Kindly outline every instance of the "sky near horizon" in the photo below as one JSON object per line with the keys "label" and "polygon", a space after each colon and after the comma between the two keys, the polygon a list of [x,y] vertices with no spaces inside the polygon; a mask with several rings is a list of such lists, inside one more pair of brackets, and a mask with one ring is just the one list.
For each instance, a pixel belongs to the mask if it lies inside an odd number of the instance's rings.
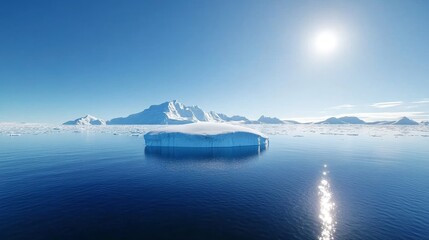
{"label": "sky near horizon", "polygon": [[[255,119],[262,115],[306,121],[332,116],[355,115],[367,120],[384,120],[407,116],[419,120],[429,119],[429,1],[383,1],[379,0],[345,1],[208,1],[204,0],[184,1],[18,1],[0,2],[0,122],[35,122],[60,123],[88,114],[107,119],[139,112],[151,105],[175,99],[187,105],[197,105],[204,109],[232,115],[236,114]],[[319,33],[326,31],[334,32],[335,49],[328,54],[321,54],[312,46]]]}

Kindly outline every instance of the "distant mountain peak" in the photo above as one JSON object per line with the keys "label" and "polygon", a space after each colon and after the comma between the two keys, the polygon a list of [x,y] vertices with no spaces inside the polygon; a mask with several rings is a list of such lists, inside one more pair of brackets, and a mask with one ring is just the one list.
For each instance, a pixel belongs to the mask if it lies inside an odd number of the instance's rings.
{"label": "distant mountain peak", "polygon": [[89,114],[86,114],[83,118],[93,119],[97,119],[97,118]]}
{"label": "distant mountain peak", "polygon": [[346,123],[351,124],[365,124],[366,122],[357,117],[353,116],[346,116],[338,118],[340,120]]}
{"label": "distant mountain peak", "polygon": [[353,116],[345,116],[343,117],[338,118],[334,117],[331,117],[323,121],[315,123],[318,124],[366,124],[366,122],[362,120],[357,117]]}
{"label": "distant mountain peak", "polygon": [[333,117],[331,117],[323,121],[317,122],[315,123],[318,124],[345,124],[347,123],[343,121],[338,119],[339,118]]}
{"label": "distant mountain peak", "polygon": [[284,121],[280,120],[279,118],[273,117],[267,117],[263,115],[256,121],[260,123],[273,124],[284,124]]}
{"label": "distant mountain peak", "polygon": [[394,125],[419,125],[419,123],[409,118],[404,116],[405,117],[400,118],[400,119],[393,123],[391,124]]}
{"label": "distant mountain peak", "polygon": [[89,114],[88,114],[83,117],[63,123],[63,125],[106,125],[106,121],[102,119],[100,119]]}

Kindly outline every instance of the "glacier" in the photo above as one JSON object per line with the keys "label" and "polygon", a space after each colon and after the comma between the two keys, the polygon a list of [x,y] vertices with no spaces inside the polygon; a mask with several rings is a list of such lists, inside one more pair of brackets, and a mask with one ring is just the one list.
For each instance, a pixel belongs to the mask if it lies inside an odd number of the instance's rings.
{"label": "glacier", "polygon": [[222,123],[214,123],[200,122],[190,124],[170,126],[164,127],[157,130],[152,130],[144,135],[146,146],[153,147],[188,147],[199,148],[204,147],[208,148],[219,147],[231,147],[254,146],[267,146],[269,142],[268,137],[261,133],[253,129],[238,125]]}

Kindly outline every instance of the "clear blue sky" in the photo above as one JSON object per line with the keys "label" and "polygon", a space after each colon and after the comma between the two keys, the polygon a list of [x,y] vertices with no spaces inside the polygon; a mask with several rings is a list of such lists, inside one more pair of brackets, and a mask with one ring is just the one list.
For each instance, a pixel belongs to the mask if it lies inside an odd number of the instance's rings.
{"label": "clear blue sky", "polygon": [[[0,10],[0,121],[18,121],[59,123],[88,113],[106,119],[138,112],[153,104],[176,99],[188,105],[198,105],[204,109],[256,118],[262,114],[284,118],[308,118],[343,114],[372,115],[380,118],[406,114],[419,119],[429,118],[429,1],[420,0],[384,1],[379,0],[343,1],[203,1],[79,1],[20,1],[1,1]],[[307,47],[315,33],[325,28],[334,29],[339,40],[339,47],[332,56],[319,58]],[[379,102],[398,102],[383,105]]]}

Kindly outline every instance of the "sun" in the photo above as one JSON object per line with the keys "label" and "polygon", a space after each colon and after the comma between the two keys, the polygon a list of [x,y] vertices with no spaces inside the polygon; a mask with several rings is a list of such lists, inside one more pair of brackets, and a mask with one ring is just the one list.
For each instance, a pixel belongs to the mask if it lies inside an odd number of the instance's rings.
{"label": "sun", "polygon": [[313,44],[314,48],[317,54],[322,55],[331,55],[337,51],[339,42],[338,33],[332,30],[325,30],[318,32],[315,36]]}

